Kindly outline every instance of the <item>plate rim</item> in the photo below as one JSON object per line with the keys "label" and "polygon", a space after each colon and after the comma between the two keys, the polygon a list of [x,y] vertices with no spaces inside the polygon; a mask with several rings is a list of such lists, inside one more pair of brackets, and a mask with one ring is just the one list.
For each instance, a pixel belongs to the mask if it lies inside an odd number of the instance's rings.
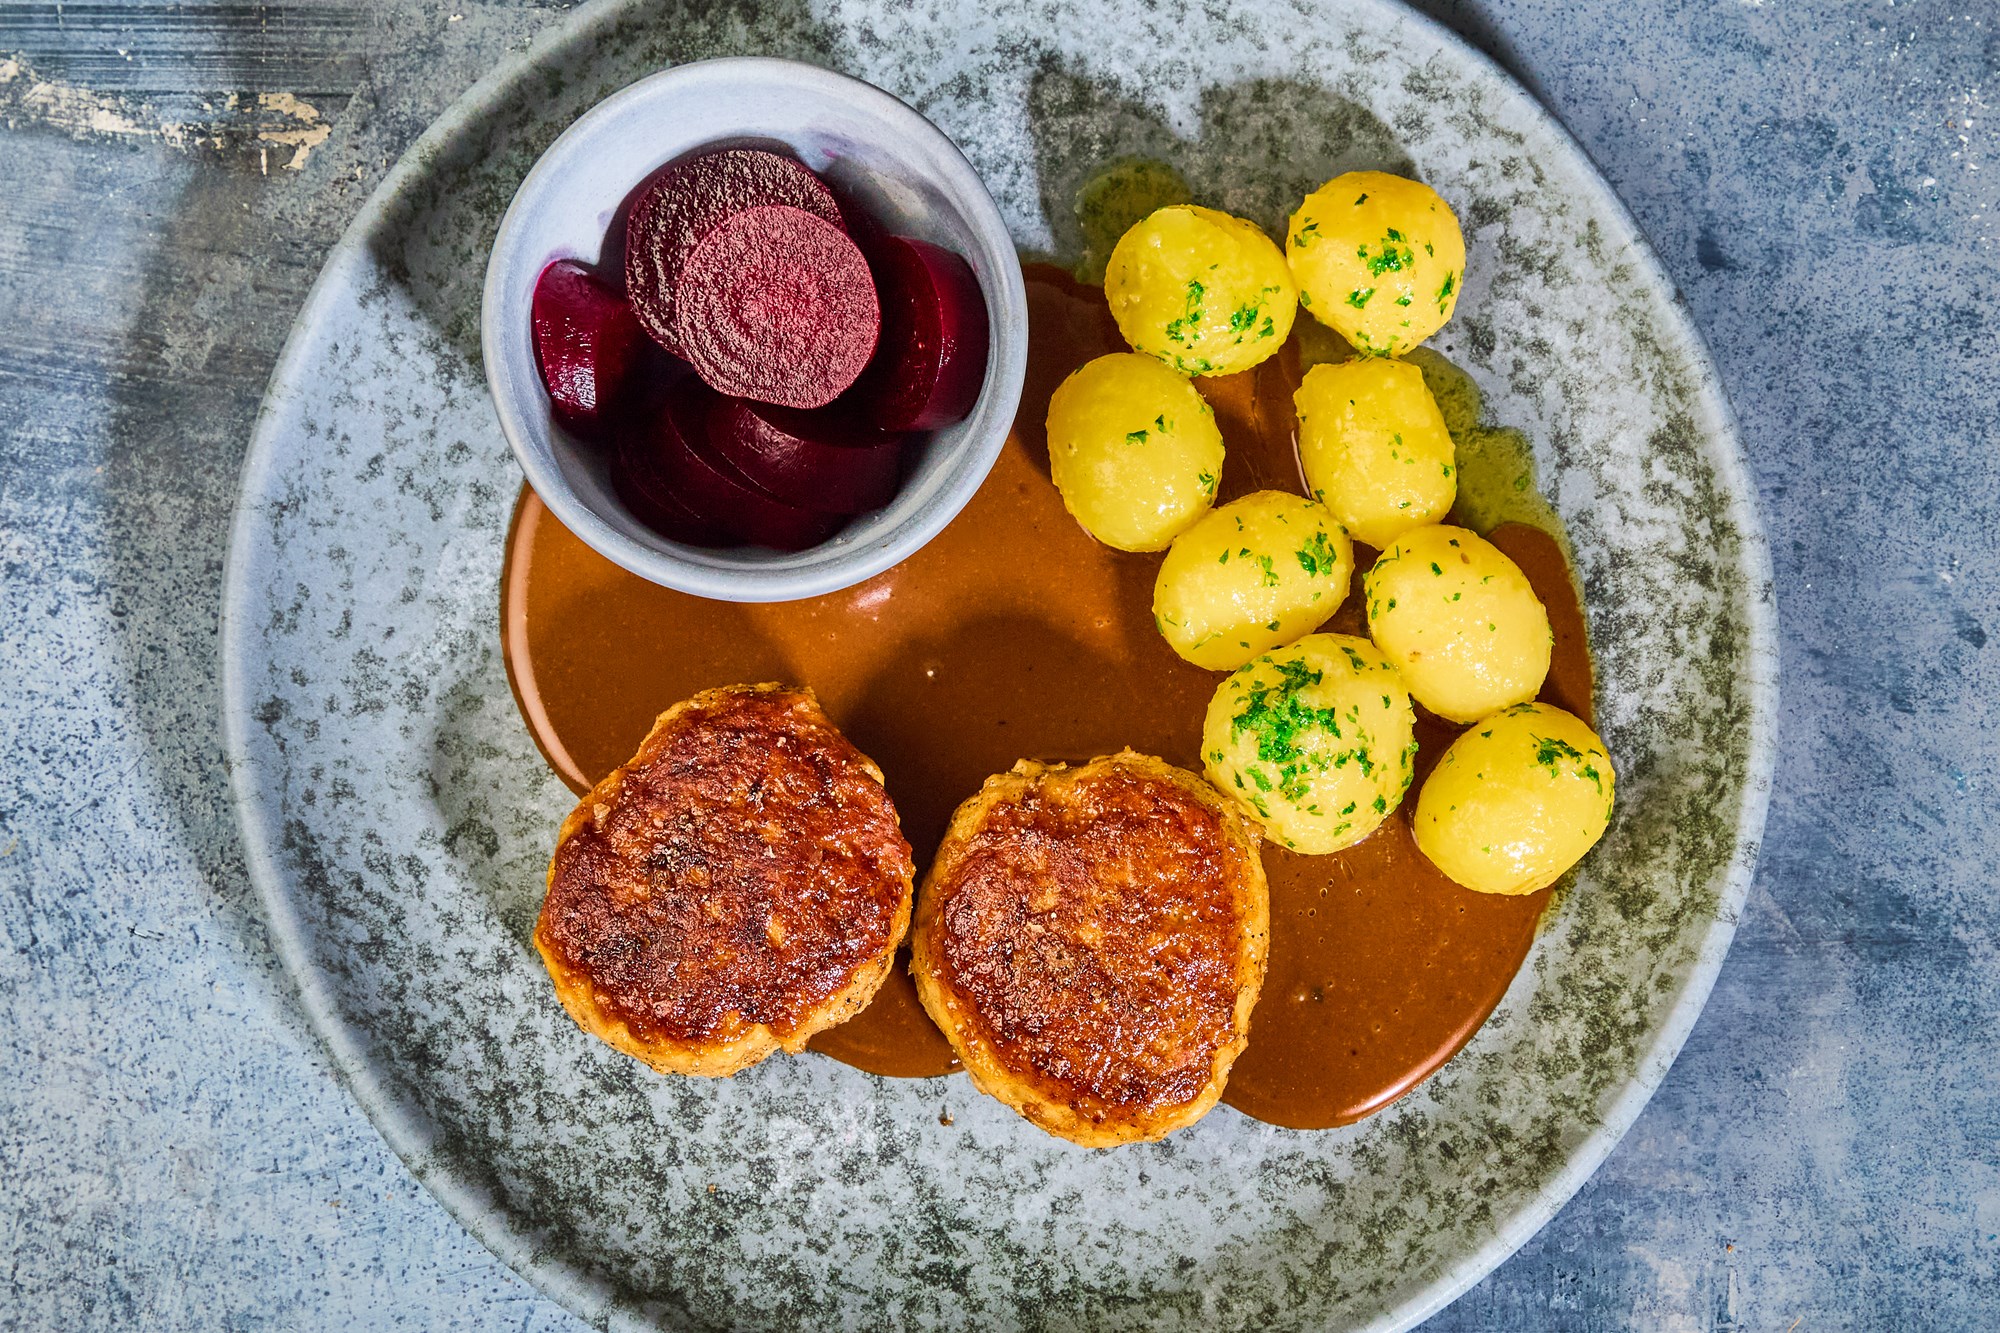
{"label": "plate rim", "polygon": [[[223,579],[217,641],[225,764],[246,871],[265,909],[273,948],[298,988],[301,1007],[345,1089],[404,1167],[459,1225],[530,1285],[585,1322],[614,1319],[618,1312],[601,1301],[585,1305],[597,1279],[562,1252],[540,1249],[507,1213],[449,1171],[425,1160],[429,1134],[423,1120],[386,1089],[354,1031],[328,993],[306,947],[307,932],[289,903],[286,874],[273,849],[283,846],[260,803],[259,767],[251,757],[244,638],[253,631],[246,610],[258,508],[249,500],[277,460],[277,403],[306,361],[310,331],[349,273],[366,260],[368,239],[410,182],[429,169],[433,155],[549,56],[622,19],[635,0],[590,0],[497,63],[450,102],[406,148],[343,229],[296,313],[266,385],[239,473]],[[1554,1217],[1622,1140],[1669,1071],[1705,1007],[1735,933],[1758,864],[1775,767],[1779,694],[1778,623],[1770,550],[1736,413],[1687,299],[1593,156],[1524,82],[1452,28],[1399,0],[1332,0],[1326,7],[1370,12],[1416,27],[1477,71],[1518,93],[1533,120],[1590,167],[1582,186],[1593,204],[1623,224],[1633,240],[1627,251],[1641,278],[1670,293],[1668,328],[1715,410],[1713,462],[1750,582],[1745,599],[1745,651],[1738,679],[1745,696],[1746,759],[1727,872],[1683,987],[1639,1057],[1636,1070],[1557,1172],[1487,1239],[1441,1269],[1406,1299],[1353,1328],[1400,1333],[1430,1318],[1501,1265]]]}

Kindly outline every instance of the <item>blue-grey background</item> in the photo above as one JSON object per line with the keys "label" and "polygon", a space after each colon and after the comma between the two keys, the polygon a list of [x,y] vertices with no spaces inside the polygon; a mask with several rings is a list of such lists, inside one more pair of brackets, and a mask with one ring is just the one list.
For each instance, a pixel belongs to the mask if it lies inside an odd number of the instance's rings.
{"label": "blue-grey background", "polygon": [[[2000,1325],[2000,705],[2000,320],[2000,158],[1989,98],[2000,94],[2000,14],[1990,1],[1424,0],[1424,7],[1506,64],[1578,137],[1640,219],[1710,340],[1741,419],[1773,543],[1783,632],[1782,750],[1762,868],[1714,997],[1677,1065],[1620,1149],[1539,1237],[1429,1326],[1436,1329],[1685,1329],[1988,1328]],[[566,7],[380,0],[56,5],[0,0],[0,1292],[0,1327],[559,1329],[577,1324],[494,1259],[415,1186],[342,1091],[303,1020],[241,867],[220,759],[214,660],[218,592],[236,474],[265,378],[324,252],[389,164],[451,98]]]}

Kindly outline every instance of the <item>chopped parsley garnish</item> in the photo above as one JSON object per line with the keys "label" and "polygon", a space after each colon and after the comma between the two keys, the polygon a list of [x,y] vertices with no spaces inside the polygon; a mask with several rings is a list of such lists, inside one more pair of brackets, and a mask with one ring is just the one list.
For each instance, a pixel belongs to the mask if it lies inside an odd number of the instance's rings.
{"label": "chopped parsley garnish", "polygon": [[[1276,685],[1254,685],[1231,723],[1232,740],[1247,733],[1255,737],[1258,761],[1277,766],[1277,789],[1287,800],[1300,801],[1307,795],[1314,775],[1330,766],[1325,756],[1309,752],[1304,742],[1319,731],[1337,737],[1341,735],[1339,718],[1335,709],[1310,707],[1299,696],[1301,691],[1322,681],[1322,673],[1294,660],[1274,663],[1282,678]],[[1350,757],[1344,751],[1332,764],[1336,767]],[[1249,769],[1254,778],[1259,770]]]}
{"label": "chopped parsley garnish", "polygon": [[1186,284],[1186,294],[1183,314],[1166,325],[1164,331],[1168,340],[1192,346],[1198,335],[1193,327],[1202,319],[1202,305],[1206,287],[1197,279],[1189,279]]}
{"label": "chopped parsley garnish", "polygon": [[1135,445],[1142,445],[1146,443],[1149,437],[1149,432],[1145,429],[1139,429],[1127,433],[1126,438],[1128,444]]}
{"label": "chopped parsley garnish", "polygon": [[1371,276],[1379,278],[1385,272],[1399,272],[1414,265],[1414,253],[1397,230],[1390,229],[1372,257],[1368,253],[1368,249],[1365,245],[1357,249],[1357,256],[1365,262]]}
{"label": "chopped parsley garnish", "polygon": [[1536,742],[1535,763],[1548,769],[1552,776],[1561,776],[1561,761],[1567,760],[1579,766],[1581,775],[1590,779],[1602,792],[1602,776],[1595,766],[1587,761],[1585,755],[1567,742],[1558,738],[1530,737]]}
{"label": "chopped parsley garnish", "polygon": [[1306,547],[1296,550],[1295,555],[1306,575],[1314,577],[1329,576],[1337,571],[1339,563],[1337,554],[1332,547],[1327,533],[1322,530],[1315,533],[1313,540]]}
{"label": "chopped parsley garnish", "polygon": [[1358,288],[1351,291],[1347,298],[1347,303],[1357,309],[1365,308],[1375,292],[1375,288]]}

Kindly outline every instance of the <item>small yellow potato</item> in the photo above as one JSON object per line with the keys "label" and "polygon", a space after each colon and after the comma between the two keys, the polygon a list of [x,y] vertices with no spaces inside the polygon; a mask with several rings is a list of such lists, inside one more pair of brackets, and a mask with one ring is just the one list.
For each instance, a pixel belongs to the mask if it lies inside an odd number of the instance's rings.
{"label": "small yellow potato", "polygon": [[1366,838],[1399,805],[1411,781],[1415,750],[1413,709],[1397,670],[1365,639],[1341,634],[1313,634],[1250,661],[1221,683],[1211,701],[1203,731],[1204,762],[1209,779],[1288,848],[1313,855],[1334,852]]}
{"label": "small yellow potato", "polygon": [[1174,651],[1187,661],[1209,670],[1232,670],[1269,649],[1317,630],[1344,600],[1353,571],[1352,543],[1323,506],[1303,497],[1279,491],[1259,491],[1211,511],[1175,539],[1156,577],[1153,605],[1156,624]]}
{"label": "small yellow potato", "polygon": [[1300,304],[1365,355],[1403,355],[1436,332],[1451,317],[1463,279],[1466,252],[1459,224],[1449,205],[1429,187],[1419,182],[1381,172],[1366,171],[1342,174],[1308,196],[1290,219],[1287,256],[1300,292]]}
{"label": "small yellow potato", "polygon": [[1383,549],[1407,530],[1439,522],[1450,510],[1457,495],[1455,445],[1419,367],[1383,357],[1312,366],[1293,397],[1299,420],[1298,449],[1309,488],[1357,541]]}
{"label": "small yellow potato", "polygon": [[1364,578],[1370,635],[1387,658],[1396,665],[1414,698],[1432,712],[1453,722],[1470,722],[1535,697],[1548,676],[1553,638],[1546,610],[1521,569],[1500,550],[1467,529],[1442,524],[1411,530],[1386,549]]}
{"label": "small yellow potato", "polygon": [[1603,743],[1590,727],[1569,712],[1535,702],[1507,709],[1466,731],[1447,750],[1420,790],[1412,824],[1417,847],[1449,878],[1470,890],[1497,894],[1526,894],[1549,886],[1579,861],[1604,835],[1613,808],[1615,775]]}
{"label": "small yellow potato", "polygon": [[1297,289],[1282,251],[1255,223],[1195,205],[1173,205],[1158,209],[1125,232],[1111,253],[1104,285],[1114,319],[1129,345],[1191,375],[1226,375],[1248,369],[1280,350],[1291,330],[1298,306]]}
{"label": "small yellow potato", "polygon": [[1051,397],[1046,424],[1052,477],[1070,514],[1098,541],[1125,551],[1157,551],[1210,509],[1224,460],[1224,445],[1211,408],[1187,378],[1151,357],[1129,352],[1098,357],[1071,374]]}

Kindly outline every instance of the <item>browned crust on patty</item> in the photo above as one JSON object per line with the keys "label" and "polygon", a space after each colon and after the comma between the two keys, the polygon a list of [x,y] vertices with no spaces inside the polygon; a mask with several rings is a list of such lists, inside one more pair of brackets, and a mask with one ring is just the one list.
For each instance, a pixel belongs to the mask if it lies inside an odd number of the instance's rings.
{"label": "browned crust on patty", "polygon": [[1220,1099],[1232,1063],[1245,1046],[1268,955],[1269,905],[1256,831],[1200,777],[1128,750],[1075,768],[1023,760],[959,807],[918,897],[911,967],[922,1003],[946,1035],[977,1086],[1051,1133],[1089,1147],[1157,1139],[1200,1118]]}
{"label": "browned crust on patty", "polygon": [[781,1048],[796,1054],[812,1035],[858,1014],[878,990],[909,927],[913,873],[911,853],[878,768],[829,722],[810,689],[762,683],[707,690],[662,713],[632,760],[597,784],[561,826],[534,938],[565,1008],[585,1030],[663,1072],[727,1076]]}

